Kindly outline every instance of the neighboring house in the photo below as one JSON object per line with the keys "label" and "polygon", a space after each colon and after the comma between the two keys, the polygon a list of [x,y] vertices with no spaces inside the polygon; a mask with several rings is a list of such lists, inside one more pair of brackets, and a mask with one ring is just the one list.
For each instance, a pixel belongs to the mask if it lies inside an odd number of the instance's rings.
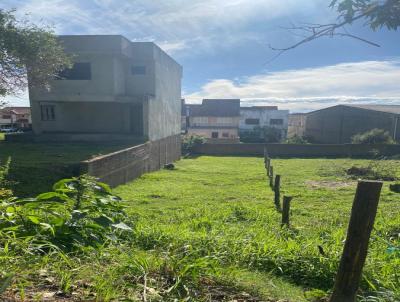
{"label": "neighboring house", "polygon": [[305,136],[306,118],[307,115],[304,113],[292,113],[294,114],[289,114],[288,125],[288,130],[287,137],[290,138],[296,136],[300,137],[304,137]]}
{"label": "neighboring house", "polygon": [[76,36],[60,36],[59,39],[66,52],[73,55],[74,64],[72,68],[62,72],[58,78],[51,81],[49,89],[35,89],[31,88],[29,92],[32,111],[33,130],[35,134],[63,139],[73,139],[79,137],[80,140],[99,140],[119,138],[140,138],[152,141],[179,135],[181,130],[181,87],[182,67],[155,44],[151,42],[132,42],[120,35],[78,35]]}
{"label": "neighboring house", "polygon": [[400,141],[400,105],[338,105],[331,107],[311,112],[307,114],[307,118],[305,135],[314,142],[321,143],[350,143],[352,135],[365,132],[375,128],[387,130],[395,141]]}
{"label": "neighboring house", "polygon": [[288,129],[288,120],[289,110],[278,110],[278,106],[254,106],[250,107],[240,107],[240,124],[239,126],[240,132],[243,136],[255,131],[261,128],[273,128],[279,130],[279,136],[282,140],[286,138]]}
{"label": "neighboring house", "polygon": [[239,142],[239,135],[238,131],[239,127],[240,111],[240,99],[204,99],[201,105],[187,105],[189,117],[188,133],[204,136],[206,138],[211,142]]}
{"label": "neighboring house", "polygon": [[189,119],[188,107],[185,102],[185,99],[182,99],[181,102],[181,134],[186,134],[187,132],[188,119]]}
{"label": "neighboring house", "polygon": [[31,112],[30,107],[6,107],[0,110],[0,128],[14,128],[22,130],[30,130],[32,122],[31,119]]}

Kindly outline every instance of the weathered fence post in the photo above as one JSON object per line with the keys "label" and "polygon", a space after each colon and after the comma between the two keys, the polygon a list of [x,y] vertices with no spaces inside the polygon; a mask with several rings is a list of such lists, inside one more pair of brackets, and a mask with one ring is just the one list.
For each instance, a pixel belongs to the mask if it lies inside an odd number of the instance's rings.
{"label": "weathered fence post", "polygon": [[362,270],[367,254],[370,235],[373,227],[382,186],[382,182],[370,181],[359,181],[353,203],[346,241],[340,263],[334,286],[333,292],[330,298],[329,302],[354,302],[356,298],[356,294],[359,284],[361,278]]}
{"label": "weathered fence post", "polygon": [[293,197],[289,196],[283,196],[282,216],[281,226],[287,225],[289,228],[290,222],[289,223],[290,218],[289,216],[290,214],[290,203]]}
{"label": "weathered fence post", "polygon": [[279,210],[280,206],[280,180],[281,176],[280,175],[276,175],[275,177],[274,188],[274,201],[275,205]]}
{"label": "weathered fence post", "polygon": [[269,176],[270,186],[272,190],[274,185],[273,182],[273,174],[274,176],[273,171],[273,166],[270,166],[269,169]]}
{"label": "weathered fence post", "polygon": [[265,168],[267,172],[267,176],[269,176],[270,170],[270,160],[268,157],[265,162]]}

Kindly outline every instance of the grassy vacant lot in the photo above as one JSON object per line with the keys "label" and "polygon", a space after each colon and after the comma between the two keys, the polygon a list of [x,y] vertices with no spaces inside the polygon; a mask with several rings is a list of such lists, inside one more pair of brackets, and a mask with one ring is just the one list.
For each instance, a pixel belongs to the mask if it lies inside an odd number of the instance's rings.
{"label": "grassy vacant lot", "polygon": [[[165,170],[145,175],[133,182],[116,188],[115,192],[125,199],[132,232],[117,243],[95,249],[89,248],[82,254],[34,256],[10,259],[0,258],[0,266],[9,271],[16,271],[17,277],[12,286],[18,295],[41,297],[55,293],[65,301],[76,299],[106,301],[299,301],[323,301],[315,298],[327,295],[332,287],[342,249],[356,182],[347,177],[343,170],[355,164],[360,166],[368,164],[367,160],[331,159],[274,159],[273,164],[276,172],[282,175],[283,192],[294,196],[292,204],[291,229],[280,228],[280,215],[274,207],[272,191],[268,187],[262,158],[241,157],[204,157],[181,160],[174,171]],[[400,213],[399,194],[391,193],[385,182],[360,291],[360,301],[400,301]],[[386,161],[387,168],[400,170],[399,161]],[[318,246],[322,246],[325,255],[319,253]]]}
{"label": "grassy vacant lot", "polygon": [[17,196],[31,196],[48,191],[53,183],[62,178],[69,177],[78,173],[78,165],[80,161],[91,158],[97,155],[109,153],[131,145],[133,144],[122,144],[70,143],[21,143],[0,141],[0,163],[4,163],[9,156],[11,159],[11,164],[9,176],[10,180],[15,181],[14,191]]}

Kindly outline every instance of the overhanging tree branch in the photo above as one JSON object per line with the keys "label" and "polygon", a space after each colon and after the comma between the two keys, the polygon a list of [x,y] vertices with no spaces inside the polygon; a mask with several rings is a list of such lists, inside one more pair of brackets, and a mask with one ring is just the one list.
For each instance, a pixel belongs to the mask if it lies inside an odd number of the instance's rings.
{"label": "overhanging tree branch", "polygon": [[280,48],[269,45],[272,50],[279,51],[276,55],[267,62],[271,62],[281,55],[286,51],[294,49],[304,44],[322,37],[347,37],[361,41],[375,47],[381,47],[376,43],[348,32],[345,28],[346,25],[350,25],[359,20],[366,20],[364,25],[369,27],[374,30],[384,27],[390,30],[396,30],[400,25],[400,0],[388,0],[384,1],[372,0],[333,0],[330,5],[331,8],[335,8],[339,13],[337,23],[319,24],[306,23],[302,25],[298,26],[293,25],[286,29],[297,36],[301,36],[303,38],[294,44],[287,47]]}

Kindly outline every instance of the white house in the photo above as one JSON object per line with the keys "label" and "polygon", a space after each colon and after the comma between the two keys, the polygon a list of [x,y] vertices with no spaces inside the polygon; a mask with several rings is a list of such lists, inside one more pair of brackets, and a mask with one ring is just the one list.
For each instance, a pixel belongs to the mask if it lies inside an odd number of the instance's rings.
{"label": "white house", "polygon": [[268,127],[277,129],[280,131],[282,140],[287,137],[288,124],[289,110],[278,110],[278,106],[254,106],[250,107],[240,107],[240,118],[239,129],[240,133],[248,132],[252,132],[257,128],[263,128]]}

